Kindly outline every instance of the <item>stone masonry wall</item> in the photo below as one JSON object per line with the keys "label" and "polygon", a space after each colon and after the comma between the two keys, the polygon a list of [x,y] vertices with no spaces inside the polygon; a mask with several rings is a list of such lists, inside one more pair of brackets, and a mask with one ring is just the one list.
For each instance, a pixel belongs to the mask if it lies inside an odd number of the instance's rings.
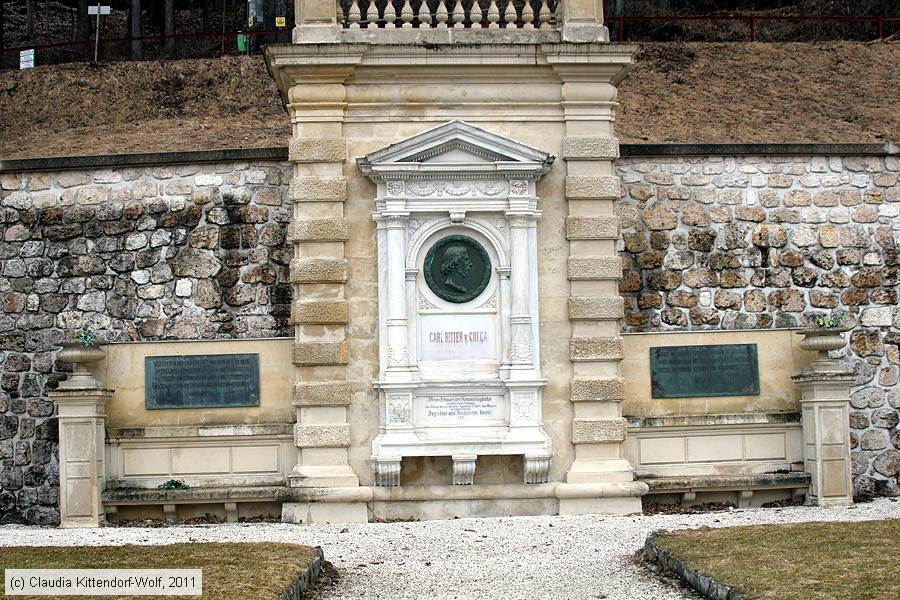
{"label": "stone masonry wall", "polygon": [[851,399],[851,441],[856,494],[899,494],[900,448],[898,366],[900,362],[900,310],[897,305],[900,276],[900,193],[898,156],[814,156],[709,156],[677,158],[626,158],[617,164],[625,194],[619,206],[623,231],[621,246],[624,274],[620,289],[625,301],[625,331],[771,328],[809,326],[817,317],[844,310],[852,330],[844,357],[856,376]]}
{"label": "stone masonry wall", "polygon": [[288,266],[294,250],[284,241],[292,210],[287,195],[291,166],[277,161],[75,171],[12,173],[0,174],[0,425],[0,523],[27,522],[45,524],[58,522],[58,449],[54,406],[45,393],[58,384],[70,366],[54,362],[57,348],[78,327],[89,326],[107,341],[291,336]]}

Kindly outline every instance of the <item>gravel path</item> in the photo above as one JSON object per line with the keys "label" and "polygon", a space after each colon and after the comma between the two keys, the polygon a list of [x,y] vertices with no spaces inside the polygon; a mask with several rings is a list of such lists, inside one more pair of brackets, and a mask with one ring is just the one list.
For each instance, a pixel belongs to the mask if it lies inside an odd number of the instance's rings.
{"label": "gravel path", "polygon": [[279,541],[321,546],[340,574],[336,585],[322,594],[322,599],[542,599],[625,599],[658,600],[690,598],[686,593],[655,579],[631,563],[631,558],[652,530],[813,521],[851,521],[900,518],[900,501],[881,499],[847,508],[796,507],[773,509],[749,509],[694,515],[537,517],[476,519],[380,524],[298,526],[283,524],[216,525],[155,529],[133,528],[109,528],[89,530],[65,530],[11,526],[0,527],[0,545],[76,545],[161,544],[188,541]]}

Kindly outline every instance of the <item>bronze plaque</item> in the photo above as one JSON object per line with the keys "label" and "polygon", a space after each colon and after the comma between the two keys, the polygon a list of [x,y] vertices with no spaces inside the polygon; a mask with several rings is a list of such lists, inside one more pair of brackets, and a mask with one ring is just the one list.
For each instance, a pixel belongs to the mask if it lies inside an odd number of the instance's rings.
{"label": "bronze plaque", "polygon": [[671,346],[650,348],[651,392],[652,398],[675,398],[754,395],[760,394],[757,344],[730,344],[725,345]]}
{"label": "bronze plaque", "polygon": [[145,358],[145,405],[147,409],[168,409],[260,406],[259,354],[228,354],[224,355],[198,355],[152,356]]}
{"label": "bronze plaque", "polygon": [[471,301],[482,293],[490,281],[491,265],[489,257],[481,244],[468,236],[458,235],[450,235],[439,240],[428,250],[424,263],[424,273],[427,285],[438,297],[453,303],[463,303]]}

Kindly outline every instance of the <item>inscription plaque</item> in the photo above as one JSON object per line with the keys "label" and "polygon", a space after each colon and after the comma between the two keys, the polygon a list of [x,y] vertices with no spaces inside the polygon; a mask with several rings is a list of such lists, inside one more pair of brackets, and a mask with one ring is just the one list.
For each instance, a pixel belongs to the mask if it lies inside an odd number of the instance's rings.
{"label": "inscription plaque", "polygon": [[653,398],[673,398],[754,395],[760,394],[757,348],[756,344],[730,344],[724,345],[650,347],[651,393]]}
{"label": "inscription plaque", "polygon": [[497,352],[495,347],[493,319],[491,315],[481,314],[472,315],[430,315],[422,317],[422,346],[421,359],[426,360],[462,360],[495,359]]}
{"label": "inscription plaque", "polygon": [[498,398],[487,396],[429,396],[424,399],[423,408],[424,416],[428,421],[442,423],[456,423],[477,424],[478,420],[489,421],[503,419],[502,409]]}
{"label": "inscription plaque", "polygon": [[154,356],[145,358],[145,405],[147,409],[203,408],[259,406],[259,394],[260,386],[258,354],[230,354],[224,355]]}

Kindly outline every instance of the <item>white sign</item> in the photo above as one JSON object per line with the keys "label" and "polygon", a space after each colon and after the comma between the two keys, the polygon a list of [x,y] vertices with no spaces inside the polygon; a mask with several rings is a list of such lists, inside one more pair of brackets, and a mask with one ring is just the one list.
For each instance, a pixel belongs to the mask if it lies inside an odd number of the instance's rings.
{"label": "white sign", "polygon": [[422,330],[422,361],[498,359],[494,338],[494,320],[492,315],[485,314],[445,315],[425,315],[421,316]]}
{"label": "white sign", "polygon": [[20,51],[20,69],[34,68],[35,64],[35,49],[29,49],[27,50]]}
{"label": "white sign", "polygon": [[499,398],[487,396],[429,396],[424,398],[422,407],[424,420],[429,423],[477,425],[480,421],[496,421],[504,418],[503,409]]}
{"label": "white sign", "polygon": [[110,6],[104,6],[99,5],[95,6],[88,6],[88,15],[110,15],[110,10],[111,12]]}

